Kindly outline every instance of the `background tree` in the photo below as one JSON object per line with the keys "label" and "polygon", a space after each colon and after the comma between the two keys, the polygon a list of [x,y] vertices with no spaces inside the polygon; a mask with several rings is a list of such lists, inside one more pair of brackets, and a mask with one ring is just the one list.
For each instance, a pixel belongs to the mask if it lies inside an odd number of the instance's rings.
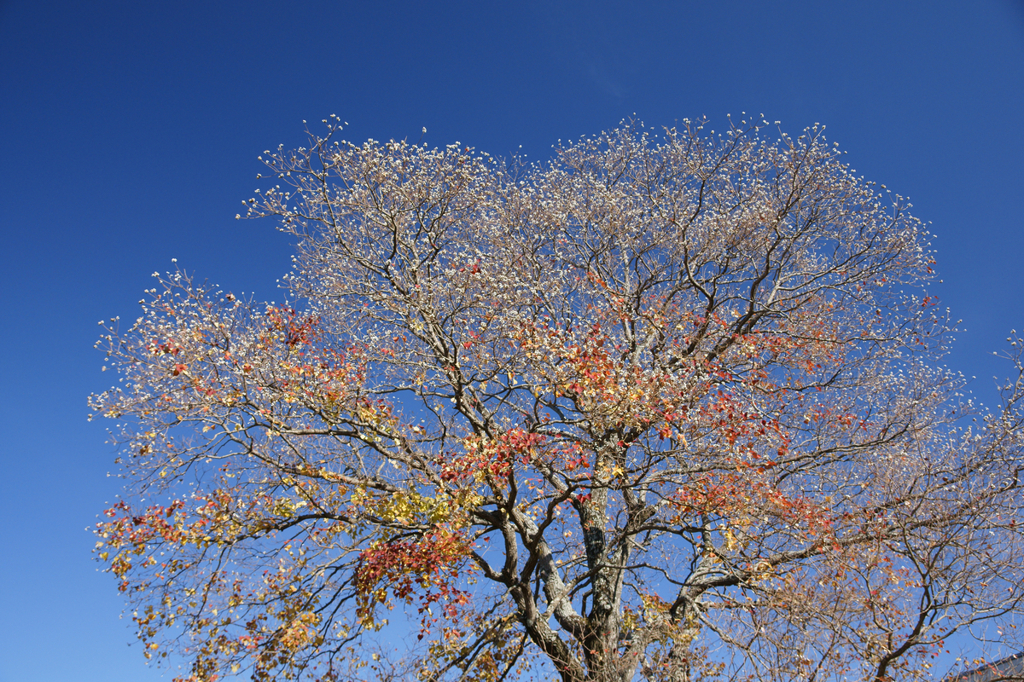
{"label": "background tree", "polygon": [[[928,675],[929,660],[958,632],[992,643],[1014,642],[1024,554],[1018,529],[1021,379],[1008,385],[998,414],[982,413],[958,393],[963,381],[935,362],[950,327],[923,288],[933,270],[925,232],[903,201],[854,176],[817,128],[771,140],[746,121],[715,137],[699,121],[653,136],[635,124],[560,147],[548,166],[509,164],[455,145],[440,150],[400,142],[347,144],[334,118],[309,147],[262,156],[275,184],[248,201],[248,217],[277,216],[298,241],[294,270],[286,281],[293,303],[263,305],[199,285],[180,271],[159,279],[134,326],[122,334],[113,322],[101,343],[122,376],[120,386],[91,399],[94,410],[115,420],[131,495],[106,512],[96,551],[119,579],[149,654],[175,644],[192,660],[192,681],[244,670],[255,680],[371,676],[488,680],[556,671],[564,680],[911,679]],[[388,625],[392,608],[405,612],[415,638],[402,661],[386,662],[358,647]]]}

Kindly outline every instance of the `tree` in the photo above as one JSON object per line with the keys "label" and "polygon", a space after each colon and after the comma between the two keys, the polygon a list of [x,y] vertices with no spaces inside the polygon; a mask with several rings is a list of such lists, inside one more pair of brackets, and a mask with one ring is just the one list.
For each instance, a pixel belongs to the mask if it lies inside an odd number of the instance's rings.
{"label": "tree", "polygon": [[[97,553],[121,583],[149,656],[176,646],[190,658],[192,681],[245,670],[256,680],[409,677],[494,681],[533,674],[570,680],[917,679],[952,635],[1013,647],[1024,556],[1020,531],[1021,378],[1007,385],[1001,410],[986,414],[961,395],[963,380],[937,362],[951,327],[925,289],[933,265],[924,228],[902,199],[854,176],[818,128],[766,140],[762,125],[742,123],[715,137],[698,121],[653,136],[635,123],[561,147],[546,166],[501,161],[454,145],[439,150],[401,142],[343,143],[334,118],[306,149],[267,151],[262,159],[278,183],[248,201],[248,217],[275,216],[298,241],[294,270],[286,281],[292,303],[264,305],[198,284],[180,270],[160,278],[130,330],[111,322],[101,342],[123,383],[91,400],[93,410],[114,420],[130,494],[99,523]],[[398,661],[368,649],[392,618],[412,640]]]}

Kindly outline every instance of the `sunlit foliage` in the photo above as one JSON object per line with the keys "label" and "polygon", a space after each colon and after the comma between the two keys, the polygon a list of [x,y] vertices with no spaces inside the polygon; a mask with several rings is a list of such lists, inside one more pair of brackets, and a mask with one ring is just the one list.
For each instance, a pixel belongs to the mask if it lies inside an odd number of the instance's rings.
{"label": "sunlit foliage", "polygon": [[[383,678],[498,680],[531,676],[569,680],[918,679],[952,634],[1013,645],[1024,554],[1019,533],[1020,381],[1007,387],[1002,411],[984,415],[958,393],[963,382],[936,362],[950,327],[924,288],[933,270],[926,234],[903,200],[855,176],[817,127],[795,139],[745,121],[717,135],[697,121],[655,134],[635,124],[557,147],[545,166],[500,161],[457,145],[437,150],[404,142],[345,143],[334,117],[307,148],[264,153],[270,186],[247,203],[247,217],[275,216],[298,243],[287,304],[268,305],[206,287],[180,271],[159,277],[130,329],[110,322],[100,344],[121,376],[119,385],[91,400],[95,413],[111,418],[129,491],[98,526],[97,555],[119,580],[149,657],[176,650],[192,662],[187,681],[241,673],[255,680]],[[408,639],[398,651],[370,646],[384,636]]]}

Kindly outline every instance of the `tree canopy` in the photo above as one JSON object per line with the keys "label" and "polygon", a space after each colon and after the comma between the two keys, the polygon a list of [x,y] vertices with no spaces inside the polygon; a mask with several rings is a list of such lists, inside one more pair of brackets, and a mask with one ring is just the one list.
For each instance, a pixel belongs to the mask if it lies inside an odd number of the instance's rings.
{"label": "tree canopy", "polygon": [[[119,580],[149,656],[178,650],[193,666],[183,679],[206,681],[235,672],[259,680],[401,677],[479,681],[559,676],[564,680],[903,680],[929,677],[930,663],[952,637],[973,637],[985,646],[1016,646],[1024,552],[1020,531],[1021,361],[996,412],[985,412],[961,394],[964,381],[938,361],[952,327],[926,288],[934,267],[926,230],[902,198],[856,176],[817,127],[794,139],[761,123],[740,123],[717,135],[698,120],[654,134],[636,123],[556,147],[550,163],[527,165],[453,145],[440,149],[403,142],[346,143],[333,116],[305,148],[264,153],[269,186],[247,202],[247,217],[275,216],[297,243],[286,304],[268,305],[201,284],[181,270],[160,277],[128,330],[110,322],[100,344],[121,376],[118,386],[91,398],[93,412],[112,418],[129,492],[98,525],[97,553]],[[398,653],[373,643],[387,636],[408,638]]]}

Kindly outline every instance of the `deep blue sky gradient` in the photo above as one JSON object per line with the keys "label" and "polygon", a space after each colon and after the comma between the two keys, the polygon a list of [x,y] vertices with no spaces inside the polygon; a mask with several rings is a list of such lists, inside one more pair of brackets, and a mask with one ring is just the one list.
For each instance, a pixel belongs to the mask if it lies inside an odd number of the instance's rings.
{"label": "deep blue sky gradient", "polygon": [[991,377],[1009,369],[991,356],[1012,328],[1024,329],[1024,209],[1024,4],[1020,0],[829,2],[561,2],[181,2],[0,0],[0,197],[3,389],[0,393],[0,682],[64,680],[122,682],[160,679],[131,640],[113,578],[95,571],[87,525],[119,489],[102,423],[86,423],[85,395],[110,385],[93,345],[99,320],[117,315],[131,321],[152,272],[178,265],[229,289],[280,299],[274,283],[289,267],[289,243],[270,223],[233,220],[256,186],[257,155],[268,147],[303,145],[303,118],[314,123],[334,112],[349,122],[347,139],[421,138],[436,146],[458,141],[498,156],[521,151],[543,161],[556,141],[599,132],[632,115],[657,127],[705,115],[719,128],[728,113],[762,113],[791,133],[820,121],[860,173],[912,199],[917,216],[932,222],[942,279],[933,289],[963,323],[949,365],[980,378],[971,387],[987,403],[995,398]]}

